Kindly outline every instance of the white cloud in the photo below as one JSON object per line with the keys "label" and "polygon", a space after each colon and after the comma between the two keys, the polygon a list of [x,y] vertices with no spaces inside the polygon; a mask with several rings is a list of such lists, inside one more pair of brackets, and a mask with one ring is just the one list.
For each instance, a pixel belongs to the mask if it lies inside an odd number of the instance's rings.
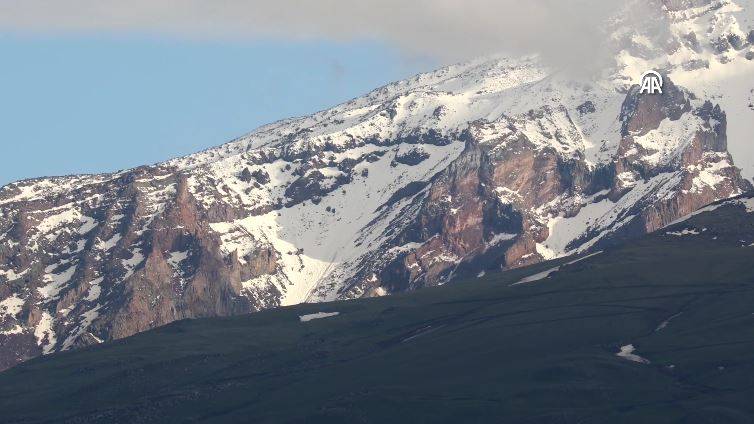
{"label": "white cloud", "polygon": [[340,41],[375,40],[391,44],[407,52],[430,56],[445,60],[465,58],[500,51],[517,52],[542,52],[556,59],[565,50],[585,52],[593,51],[602,41],[597,25],[624,0],[250,0],[0,0],[0,30],[27,33],[77,33],[152,34],[201,39],[226,38],[246,38],[319,39]]}

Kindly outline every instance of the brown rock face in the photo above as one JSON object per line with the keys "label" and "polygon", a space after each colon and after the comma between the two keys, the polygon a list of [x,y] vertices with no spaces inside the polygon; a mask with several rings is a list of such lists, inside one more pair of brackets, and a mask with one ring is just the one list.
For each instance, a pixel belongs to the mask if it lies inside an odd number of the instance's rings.
{"label": "brown rock face", "polygon": [[[4,225],[13,235],[12,248],[4,247],[0,259],[6,268],[26,270],[21,277],[0,285],[0,297],[14,301],[13,314],[2,314],[5,333],[1,335],[0,365],[6,367],[31,356],[124,337],[181,319],[247,313],[268,305],[253,302],[241,294],[241,280],[275,272],[277,253],[263,247],[242,262],[236,255],[225,256],[221,251],[218,235],[210,229],[207,211],[199,210],[196,200],[188,190],[185,176],[167,173],[159,169],[138,169],[92,185],[63,197],[53,197],[3,206]],[[54,236],[43,232],[49,225],[61,228]]]}
{"label": "brown rock face", "polygon": [[[631,179],[636,175],[644,179],[654,178],[677,169],[681,170],[675,190],[639,212],[644,225],[643,231],[653,231],[666,225],[674,220],[718,199],[731,196],[746,190],[751,186],[740,174],[727,150],[726,115],[719,106],[707,101],[691,111],[691,95],[678,88],[666,77],[666,96],[641,96],[633,88],[624,106],[636,103],[635,112],[624,114],[623,136],[619,150],[620,159],[616,163],[616,174],[620,176],[628,174]],[[670,156],[668,161],[660,161],[653,159],[658,155],[662,156],[664,146],[638,141],[652,130],[658,130],[663,122],[688,121],[679,126],[679,131],[668,133],[669,137],[686,137],[689,141]],[[618,178],[613,185],[611,195],[618,198],[625,189],[625,179]]]}
{"label": "brown rock face", "polygon": [[638,86],[633,87],[626,96],[621,112],[621,140],[613,162],[601,167],[590,167],[576,159],[565,159],[553,150],[540,148],[514,131],[509,140],[492,146],[475,139],[473,130],[465,134],[466,149],[456,161],[433,179],[420,203],[417,219],[395,238],[394,245],[416,247],[387,262],[368,284],[380,285],[392,292],[445,283],[460,276],[470,276],[485,270],[518,267],[546,259],[549,252],[541,247],[552,233],[548,223],[557,217],[576,217],[590,204],[566,199],[591,198],[595,203],[606,202],[625,205],[611,220],[587,229],[567,245],[567,249],[596,248],[653,231],[712,202],[750,190],[751,184],[741,177],[726,149],[726,116],[719,106],[699,101],[666,78],[664,95],[640,95]]}

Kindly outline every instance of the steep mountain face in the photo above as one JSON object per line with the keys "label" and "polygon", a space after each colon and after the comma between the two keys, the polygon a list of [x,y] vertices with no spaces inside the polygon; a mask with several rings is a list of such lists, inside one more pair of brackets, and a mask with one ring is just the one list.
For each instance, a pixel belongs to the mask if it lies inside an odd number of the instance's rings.
{"label": "steep mountain face", "polygon": [[[183,318],[232,315],[301,302],[375,296],[437,284],[495,269],[514,268],[610,244],[660,228],[712,202],[735,196],[752,187],[745,178],[754,175],[754,124],[754,34],[754,7],[748,1],[663,1],[635,2],[657,11],[654,21],[634,31],[619,18],[606,24],[616,63],[596,77],[577,79],[545,65],[538,57],[484,59],[452,66],[383,87],[365,96],[312,116],[277,122],[220,147],[163,163],[112,174],[46,178],[13,183],[0,189],[0,370],[31,357],[127,336]],[[666,76],[663,95],[640,95],[636,80],[647,69],[658,69]]]}

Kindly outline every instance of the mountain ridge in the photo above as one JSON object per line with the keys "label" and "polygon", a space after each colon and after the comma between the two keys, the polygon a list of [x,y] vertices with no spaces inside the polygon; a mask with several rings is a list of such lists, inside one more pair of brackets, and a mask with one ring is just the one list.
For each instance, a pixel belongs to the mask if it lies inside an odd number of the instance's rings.
{"label": "mountain ridge", "polygon": [[[730,75],[752,76],[754,62],[746,58],[754,42],[720,44],[720,40],[741,39],[743,25],[754,26],[750,1],[700,2],[708,6],[691,18],[669,14],[665,24],[673,37],[656,44],[646,35],[613,28],[611,43],[620,47],[615,64],[596,79],[577,82],[546,67],[538,57],[483,59],[447,67],[385,86],[335,108],[270,124],[224,145],[181,158],[111,174],[29,180],[0,187],[0,359],[0,369],[32,356],[125,337],[178,319],[239,314],[302,302],[377,296],[441,284],[488,271],[518,267],[615,243],[656,230],[710,203],[748,191],[751,186],[734,165],[751,170],[750,157],[727,153],[746,144],[750,113],[736,84],[723,95],[716,91]],[[635,78],[652,67],[666,75],[666,95],[639,96]],[[700,74],[721,79],[707,88],[700,87]],[[688,65],[707,61],[708,68]],[[688,40],[691,27],[696,45]]]}

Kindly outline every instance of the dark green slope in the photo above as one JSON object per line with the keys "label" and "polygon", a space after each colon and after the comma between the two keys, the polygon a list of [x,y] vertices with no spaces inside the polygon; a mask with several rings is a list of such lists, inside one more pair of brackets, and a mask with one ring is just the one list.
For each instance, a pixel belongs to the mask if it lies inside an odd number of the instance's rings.
{"label": "dark green slope", "polygon": [[[742,205],[726,205],[634,243],[565,266],[545,280],[513,286],[521,278],[558,265],[550,263],[441,288],[385,298],[292,307],[234,318],[183,321],[109,345],[32,360],[0,375],[0,422],[120,422],[379,423],[416,422],[593,423],[754,423],[754,246],[754,221]],[[631,344],[648,365],[616,356],[622,346]],[[338,311],[341,315],[302,323],[299,314]],[[678,237],[667,233],[692,233]]]}

